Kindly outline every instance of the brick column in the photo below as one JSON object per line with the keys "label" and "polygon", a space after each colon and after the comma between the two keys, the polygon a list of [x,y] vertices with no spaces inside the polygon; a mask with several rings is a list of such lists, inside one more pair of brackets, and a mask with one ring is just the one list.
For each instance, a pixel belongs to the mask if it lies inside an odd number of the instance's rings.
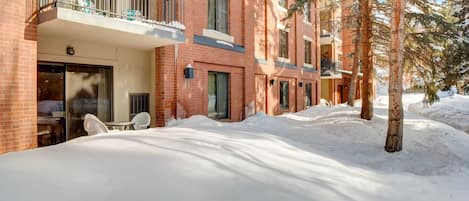
{"label": "brick column", "polygon": [[155,72],[156,82],[156,91],[155,95],[156,103],[156,126],[160,127],[165,126],[165,121],[175,116],[176,105],[175,96],[176,69],[175,58],[175,46],[167,46],[165,47],[160,47],[155,49],[156,68]]}
{"label": "brick column", "polygon": [[30,18],[31,13],[36,9],[37,2],[33,0],[25,1],[2,1],[2,5],[0,8],[0,109],[0,153],[22,150],[35,147],[37,146],[37,104],[36,100],[37,52],[37,27],[35,18]]}

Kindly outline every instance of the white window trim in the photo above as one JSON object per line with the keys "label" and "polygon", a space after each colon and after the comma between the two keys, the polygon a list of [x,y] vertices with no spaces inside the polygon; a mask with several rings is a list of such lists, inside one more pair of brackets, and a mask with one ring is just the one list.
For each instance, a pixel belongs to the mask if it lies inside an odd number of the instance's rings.
{"label": "white window trim", "polygon": [[203,29],[203,33],[202,34],[203,36],[219,40],[231,43],[234,43],[234,37],[228,34],[211,29]]}
{"label": "white window trim", "polygon": [[304,67],[310,68],[314,68],[315,67],[311,64],[304,63],[303,66]]}
{"label": "white window trim", "polygon": [[304,35],[303,34],[303,39],[308,41],[313,42],[313,39],[311,37]]}
{"label": "white window trim", "polygon": [[289,59],[291,58],[287,58],[278,56],[277,61],[285,63],[290,63],[291,60]]}
{"label": "white window trim", "polygon": [[279,4],[278,5],[278,0],[277,3],[277,9],[282,12],[286,12],[284,13],[288,12],[288,9],[283,7]]}
{"label": "white window trim", "polygon": [[290,28],[287,28],[286,25],[285,25],[281,23],[277,23],[278,30],[279,29],[280,29],[289,33],[290,32]]}

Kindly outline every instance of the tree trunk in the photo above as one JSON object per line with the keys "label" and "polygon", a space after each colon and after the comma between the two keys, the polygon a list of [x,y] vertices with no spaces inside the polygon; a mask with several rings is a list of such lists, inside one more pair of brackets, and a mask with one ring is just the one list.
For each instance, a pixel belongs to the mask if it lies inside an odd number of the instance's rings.
{"label": "tree trunk", "polygon": [[394,0],[392,4],[391,33],[391,51],[390,64],[389,87],[389,97],[388,126],[386,144],[384,149],[388,152],[394,152],[402,150],[403,132],[403,122],[404,116],[402,102],[402,89],[403,59],[404,37],[405,37],[404,28],[404,24],[405,0]]}
{"label": "tree trunk", "polygon": [[363,92],[362,99],[361,118],[364,119],[371,120],[373,116],[373,71],[371,45],[372,32],[371,28],[371,10],[369,4],[369,0],[360,0],[360,9],[362,12],[362,27],[361,32],[362,38],[361,59],[363,71]]}
{"label": "tree trunk", "polygon": [[360,34],[361,26],[361,18],[362,12],[359,6],[357,13],[357,25],[355,34],[356,34],[354,47],[354,51],[352,68],[352,72],[349,91],[348,98],[348,105],[352,107],[354,107],[355,103],[355,97],[357,85],[357,81],[359,69],[359,64],[360,52],[359,48],[361,43],[361,32]]}

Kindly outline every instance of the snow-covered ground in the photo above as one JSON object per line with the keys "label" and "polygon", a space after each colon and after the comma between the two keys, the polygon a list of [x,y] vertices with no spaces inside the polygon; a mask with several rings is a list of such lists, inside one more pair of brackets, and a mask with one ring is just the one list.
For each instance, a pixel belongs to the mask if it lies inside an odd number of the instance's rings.
{"label": "snow-covered ground", "polygon": [[[379,97],[375,106],[375,118],[371,121],[359,120],[359,108],[318,106],[301,112],[276,117],[257,115],[239,123],[220,123],[201,116],[195,116],[189,119],[172,122],[170,127],[136,131],[120,132],[81,138],[55,146],[21,152],[0,155],[0,197],[1,201],[24,200],[114,200],[182,200],[201,201],[238,200],[275,201],[318,200],[322,201],[339,200],[375,201],[400,200],[424,201],[431,200],[467,200],[469,196],[469,135],[448,125],[424,118],[407,111],[404,129],[404,150],[390,155],[384,151],[387,112],[386,97]],[[410,95],[405,97],[406,105],[418,99]]]}
{"label": "snow-covered ground", "polygon": [[442,97],[439,102],[436,103],[431,106],[426,106],[421,102],[410,104],[408,108],[410,112],[411,111],[436,121],[440,121],[465,131],[469,134],[469,96],[455,95],[452,97]]}

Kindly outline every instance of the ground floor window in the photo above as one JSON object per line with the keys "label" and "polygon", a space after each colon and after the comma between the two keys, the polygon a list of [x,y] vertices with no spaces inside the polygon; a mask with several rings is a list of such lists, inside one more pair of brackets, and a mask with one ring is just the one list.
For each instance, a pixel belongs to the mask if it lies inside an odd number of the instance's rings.
{"label": "ground floor window", "polygon": [[305,86],[305,106],[307,107],[311,107],[312,105],[312,83],[306,83]]}
{"label": "ground floor window", "polygon": [[284,110],[290,109],[289,108],[289,82],[287,81],[280,81],[280,108]]}
{"label": "ground floor window", "polygon": [[229,118],[229,73],[213,72],[209,72],[208,75],[208,114],[209,118],[220,119],[225,119]]}

